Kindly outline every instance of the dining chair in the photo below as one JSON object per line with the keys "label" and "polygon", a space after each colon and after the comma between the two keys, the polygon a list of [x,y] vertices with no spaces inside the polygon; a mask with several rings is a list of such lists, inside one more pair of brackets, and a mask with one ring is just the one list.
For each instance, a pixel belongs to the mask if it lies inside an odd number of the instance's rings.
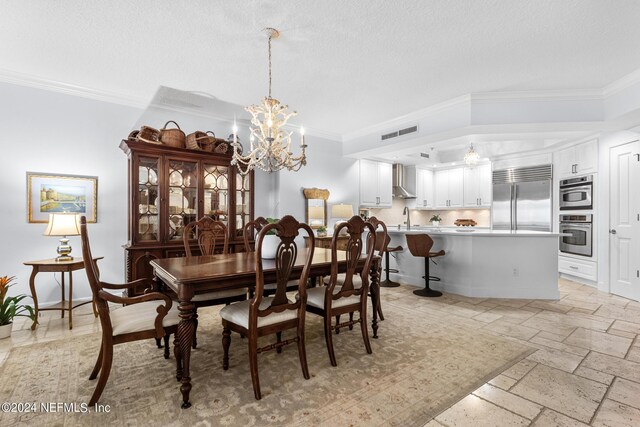
{"label": "dining chair", "polygon": [[[222,318],[223,370],[229,369],[229,351],[232,331],[248,337],[248,348],[251,376],[253,385],[254,395],[257,400],[261,399],[257,359],[258,353],[275,349],[277,350],[288,344],[296,343],[304,379],[310,379],[306,357],[304,327],[305,323],[306,287],[314,251],[314,233],[308,225],[297,221],[294,217],[287,215],[276,223],[265,225],[259,233],[256,241],[255,264],[256,275],[255,292],[251,300],[233,303],[222,308],[219,314]],[[301,275],[298,281],[298,293],[294,301],[287,298],[286,289],[299,253],[295,239],[300,233],[303,229],[309,237],[311,244],[302,260],[304,263]],[[273,229],[279,238],[275,261],[265,261],[262,257],[262,248],[265,235]],[[265,295],[265,288],[264,267],[275,268],[276,284],[275,296],[270,297]],[[277,342],[258,349],[258,338],[276,333]],[[282,341],[282,332],[294,328],[297,336]]]}
{"label": "dining chair", "polygon": [[[190,222],[184,229],[183,234],[183,242],[187,259],[192,256],[191,244],[193,235],[195,236],[201,255],[213,255],[221,241],[222,243],[222,254],[229,254],[228,235],[228,230],[226,225],[222,221],[215,220],[208,216],[204,216],[197,221]],[[194,334],[192,348],[197,348],[197,340],[196,333],[198,325],[198,320],[197,309],[203,307],[226,304],[247,299],[248,288],[217,291],[213,291],[202,294],[197,294],[191,299],[195,306],[194,311]]]}
{"label": "dining chair", "polygon": [[[308,289],[306,310],[323,317],[325,338],[330,360],[332,366],[337,366],[333,345],[332,330],[338,332],[340,328],[348,327],[352,328],[354,324],[360,323],[362,335],[367,353],[371,354],[372,352],[369,340],[366,319],[367,300],[369,285],[369,272],[376,245],[376,234],[373,225],[369,222],[365,222],[361,217],[356,215],[346,222],[339,225],[334,233],[331,243],[331,272],[327,286]],[[349,238],[345,252],[347,267],[343,282],[338,283],[338,265],[337,236],[342,229],[346,229]],[[348,322],[339,323],[339,316],[342,314],[359,312],[359,318],[354,321],[352,313]],[[363,267],[358,270],[358,265],[363,255],[365,259]],[[365,246],[362,236],[367,231]],[[336,316],[336,325],[332,326],[332,320]]]}
{"label": "dining chair", "polygon": [[[243,229],[243,237],[245,252],[255,252],[255,242],[257,241],[256,236],[268,222],[264,217],[257,217],[256,219],[247,223]],[[277,287],[277,283],[264,283],[265,295],[271,295],[275,294]],[[287,285],[287,292],[297,291],[298,282],[297,280],[291,280]],[[254,289],[249,289],[250,297],[253,296]],[[254,241],[254,246],[250,245],[252,240]]]}
{"label": "dining chair", "polygon": [[[150,292],[134,297],[123,297],[112,294],[106,290],[122,290],[142,284],[148,279],[141,279],[125,284],[113,284],[100,281],[96,263],[92,257],[88,235],[86,217],[81,216],[81,235],[84,266],[97,308],[102,330],[101,345],[97,361],[88,379],[93,380],[100,374],[95,390],[89,402],[89,406],[95,405],[100,397],[108,380],[113,360],[113,345],[151,338],[164,338],[165,346],[164,358],[169,358],[169,338],[171,334],[175,335],[180,318],[178,310],[169,297],[159,292]],[[111,311],[108,302],[125,305]]]}

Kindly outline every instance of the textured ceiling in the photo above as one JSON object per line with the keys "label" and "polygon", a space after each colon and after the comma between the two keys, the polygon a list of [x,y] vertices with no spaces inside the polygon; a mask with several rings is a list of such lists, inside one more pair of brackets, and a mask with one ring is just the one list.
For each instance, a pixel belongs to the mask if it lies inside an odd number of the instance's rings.
{"label": "textured ceiling", "polygon": [[207,93],[226,101],[243,105],[257,102],[267,91],[266,40],[260,29],[271,25],[281,30],[283,36],[273,44],[273,95],[300,112],[299,121],[310,127],[343,134],[405,114],[466,93],[497,91],[589,89],[600,88],[640,67],[640,0],[392,0],[224,1],[204,0],[190,1],[4,0],[0,6],[0,68],[149,101],[160,86]]}

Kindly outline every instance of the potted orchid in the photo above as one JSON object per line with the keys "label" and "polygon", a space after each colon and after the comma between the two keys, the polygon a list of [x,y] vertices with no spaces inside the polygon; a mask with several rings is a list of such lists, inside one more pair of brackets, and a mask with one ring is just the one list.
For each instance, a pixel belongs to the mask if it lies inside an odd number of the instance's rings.
{"label": "potted orchid", "polygon": [[431,222],[434,227],[439,227],[440,223],[442,220],[439,214],[434,214],[430,219]]}
{"label": "potted orchid", "polygon": [[27,297],[27,295],[21,295],[10,297],[6,296],[10,287],[12,287],[15,276],[4,276],[0,278],[0,339],[9,337],[11,333],[14,318],[20,316],[29,317],[32,321],[35,320],[35,314],[33,309],[31,306],[20,304],[21,301]]}

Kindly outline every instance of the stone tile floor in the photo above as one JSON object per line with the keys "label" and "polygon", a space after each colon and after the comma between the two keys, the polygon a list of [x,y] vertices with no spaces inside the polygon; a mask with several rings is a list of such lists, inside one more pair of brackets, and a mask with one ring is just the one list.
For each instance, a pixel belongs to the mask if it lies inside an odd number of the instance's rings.
{"label": "stone tile floor", "polygon": [[[480,330],[529,345],[538,350],[492,379],[430,421],[426,426],[494,426],[498,425],[569,426],[640,426],[640,303],[598,291],[591,287],[560,279],[559,283],[561,298],[557,301],[469,298],[451,294],[436,299],[418,298],[412,294],[413,287],[382,288],[383,306],[390,304],[419,311],[421,315],[437,321]],[[51,312],[45,312],[36,331],[32,333],[28,319],[17,320],[11,338],[0,341],[0,364],[4,363],[12,347],[98,332],[100,328],[98,320],[93,317],[90,305],[85,305],[74,311],[74,329],[70,332],[65,319],[61,319]],[[379,332],[384,333],[384,321]]]}

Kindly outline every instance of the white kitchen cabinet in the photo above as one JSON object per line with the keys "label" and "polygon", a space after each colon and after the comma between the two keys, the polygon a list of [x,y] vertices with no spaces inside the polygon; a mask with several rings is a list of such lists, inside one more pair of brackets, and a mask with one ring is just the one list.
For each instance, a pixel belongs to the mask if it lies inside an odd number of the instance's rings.
{"label": "white kitchen cabinet", "polygon": [[434,173],[435,208],[442,208],[444,209],[463,206],[464,194],[464,175],[463,168],[452,168],[454,169],[439,170]]}
{"label": "white kitchen cabinet", "polygon": [[598,140],[594,140],[561,150],[556,153],[555,162],[557,174],[560,179],[577,175],[582,175],[595,172],[597,171],[598,155]]}
{"label": "white kitchen cabinet", "polygon": [[434,208],[434,196],[433,173],[431,170],[423,169],[416,169],[416,208]]}
{"label": "white kitchen cabinet", "polygon": [[490,164],[481,164],[483,165],[478,165],[473,168],[464,168],[464,178],[463,180],[464,198],[463,202],[465,207],[490,207],[492,199],[492,173]]}
{"label": "white kitchen cabinet", "polygon": [[360,206],[365,207],[384,208],[392,206],[392,165],[388,163],[378,162],[367,160],[360,160]]}

